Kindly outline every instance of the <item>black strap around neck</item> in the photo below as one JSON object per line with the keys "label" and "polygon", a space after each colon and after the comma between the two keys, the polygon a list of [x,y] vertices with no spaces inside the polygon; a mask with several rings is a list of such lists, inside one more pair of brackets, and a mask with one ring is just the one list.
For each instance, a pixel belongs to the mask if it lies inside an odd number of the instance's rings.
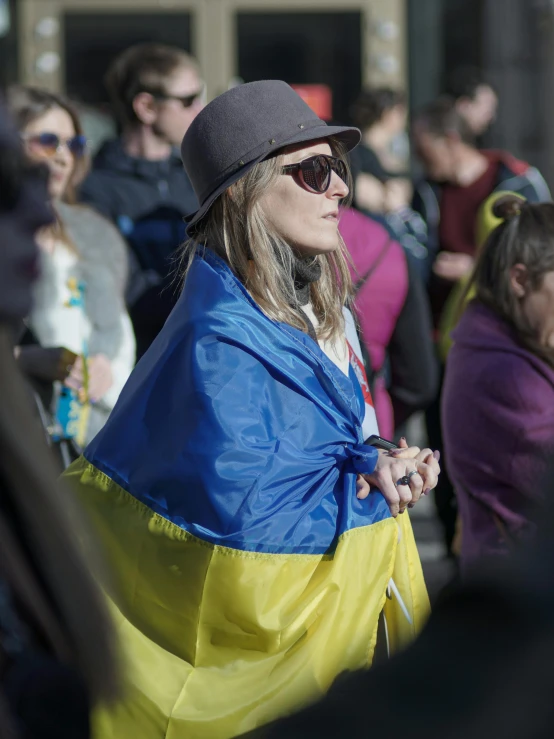
{"label": "black strap around neck", "polygon": [[320,279],[321,275],[321,265],[317,257],[295,257],[293,259],[293,272],[295,296],[300,307],[307,305],[310,301],[310,285]]}

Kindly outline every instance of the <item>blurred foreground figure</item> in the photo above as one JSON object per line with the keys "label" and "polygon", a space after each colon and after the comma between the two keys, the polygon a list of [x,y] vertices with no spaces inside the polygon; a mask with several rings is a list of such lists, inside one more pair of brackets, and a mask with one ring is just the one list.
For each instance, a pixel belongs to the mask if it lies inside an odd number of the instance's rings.
{"label": "blurred foreground figure", "polygon": [[79,553],[76,540],[82,533],[74,503],[57,487],[55,467],[29,408],[29,399],[13,357],[12,328],[30,312],[33,281],[38,272],[39,254],[34,234],[52,221],[43,175],[37,167],[26,163],[16,132],[9,126],[3,105],[0,110],[0,386],[2,400],[0,404],[0,736],[21,739],[86,739],[89,735],[89,708],[92,703],[113,697],[115,683],[111,636],[101,599]]}
{"label": "blurred foreground figure", "polygon": [[181,49],[157,44],[140,44],[125,51],[115,59],[107,74],[106,84],[121,131],[121,137],[105,143],[94,159],[93,170],[81,187],[81,198],[113,221],[127,240],[131,251],[132,261],[127,299],[137,339],[137,354],[139,359],[160,331],[176,301],[178,291],[173,282],[175,251],[186,238],[183,217],[195,211],[198,204],[191,184],[183,168],[178,147],[192,122],[204,105],[205,87],[196,61]]}

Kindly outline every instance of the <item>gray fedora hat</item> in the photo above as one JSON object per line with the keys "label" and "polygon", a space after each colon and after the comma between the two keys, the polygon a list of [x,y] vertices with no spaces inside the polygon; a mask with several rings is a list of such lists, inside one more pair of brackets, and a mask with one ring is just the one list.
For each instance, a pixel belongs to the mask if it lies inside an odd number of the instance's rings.
{"label": "gray fedora hat", "polygon": [[320,119],[296,92],[284,81],[268,80],[242,84],[218,96],[201,111],[188,129],[181,146],[182,160],[199,202],[199,209],[185,219],[188,224],[187,234],[193,234],[198,223],[219,195],[244,175],[256,164],[285,146],[321,138],[336,137],[351,151],[360,141],[361,135],[357,128],[328,125]]}

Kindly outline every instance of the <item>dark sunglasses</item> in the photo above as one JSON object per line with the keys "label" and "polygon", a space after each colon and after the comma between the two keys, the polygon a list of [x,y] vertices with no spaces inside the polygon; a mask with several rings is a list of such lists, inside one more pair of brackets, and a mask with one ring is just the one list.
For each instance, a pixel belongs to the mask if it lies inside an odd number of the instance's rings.
{"label": "dark sunglasses", "polygon": [[334,172],[347,184],[348,172],[345,163],[339,158],[326,155],[317,155],[308,158],[298,163],[284,166],[282,169],[282,174],[293,174],[298,173],[302,181],[307,188],[318,193],[323,193],[327,191],[330,185],[331,181],[332,172]]}
{"label": "dark sunglasses", "polygon": [[149,92],[156,100],[174,100],[180,102],[183,108],[190,108],[194,103],[204,92],[204,87],[201,87],[199,90],[187,96],[180,96],[172,95],[160,92],[154,92],[145,90],[145,92]]}
{"label": "dark sunglasses", "polygon": [[87,148],[87,140],[85,136],[79,135],[63,140],[57,134],[49,132],[45,132],[38,134],[24,134],[22,137],[26,142],[42,152],[45,156],[52,157],[65,145],[73,157],[77,159],[81,158],[85,155]]}
{"label": "dark sunglasses", "polygon": [[6,147],[0,147],[0,213],[8,213],[16,208],[23,194],[25,187],[30,184],[40,186],[44,191],[44,200],[48,199],[47,186],[49,175],[48,167],[44,164],[29,162],[18,147],[10,146]]}

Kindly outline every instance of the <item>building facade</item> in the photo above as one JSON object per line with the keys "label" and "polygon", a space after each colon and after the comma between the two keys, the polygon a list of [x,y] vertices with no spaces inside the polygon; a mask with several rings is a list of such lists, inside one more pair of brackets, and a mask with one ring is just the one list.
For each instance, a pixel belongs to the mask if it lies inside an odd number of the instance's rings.
{"label": "building facade", "polygon": [[200,62],[210,98],[225,90],[238,79],[248,81],[264,78],[282,78],[295,85],[326,85],[332,93],[332,117],[345,120],[350,105],[363,84],[382,84],[406,88],[406,0],[245,0],[18,0],[19,76],[23,82],[65,91],[85,104],[97,105],[106,101],[101,78],[113,56],[134,42],[155,41],[179,45],[194,54]]}
{"label": "building facade", "polygon": [[210,99],[238,81],[280,77],[295,85],[324,85],[332,98],[331,117],[346,123],[350,106],[362,84],[384,85],[407,90],[413,110],[441,93],[450,74],[456,66],[476,66],[496,87],[500,96],[500,114],[487,143],[503,148],[539,167],[554,188],[554,127],[551,123],[554,94],[554,0],[0,0],[11,12],[11,30],[0,34],[0,81],[5,84],[16,80],[66,92],[85,105],[101,108],[107,104],[102,78],[111,58],[130,44],[149,40],[179,45],[199,58]]}

